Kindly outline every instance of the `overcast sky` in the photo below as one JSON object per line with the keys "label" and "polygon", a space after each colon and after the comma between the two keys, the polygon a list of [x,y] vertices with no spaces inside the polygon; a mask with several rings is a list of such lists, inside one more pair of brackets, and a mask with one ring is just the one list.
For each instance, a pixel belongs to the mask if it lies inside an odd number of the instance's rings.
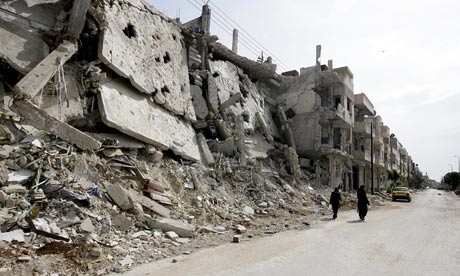
{"label": "overcast sky", "polygon": [[[431,178],[438,180],[450,169],[449,163],[457,170],[457,159],[453,155],[460,155],[460,87],[459,83],[460,75],[460,2],[452,0],[361,0],[230,0],[210,0],[210,4],[216,23],[212,23],[211,32],[219,36],[224,45],[231,46],[230,28],[235,27],[240,29],[240,37],[247,45],[250,39],[243,31],[249,34],[273,54],[283,64],[292,69],[314,65],[315,57],[315,45],[322,44],[322,63],[326,65],[328,59],[334,59],[334,67],[348,66],[354,74],[355,93],[366,93],[385,123],[398,138],[423,172],[427,172]],[[196,0],[148,0],[152,5],[170,17],[180,16],[182,23],[199,16],[200,11],[190,3],[200,6],[204,1]],[[240,44],[240,54],[256,60],[255,52],[260,52],[261,47],[252,42],[249,50]],[[224,20],[226,14],[238,23],[238,27],[228,19]],[[226,31],[216,25],[221,24]]]}

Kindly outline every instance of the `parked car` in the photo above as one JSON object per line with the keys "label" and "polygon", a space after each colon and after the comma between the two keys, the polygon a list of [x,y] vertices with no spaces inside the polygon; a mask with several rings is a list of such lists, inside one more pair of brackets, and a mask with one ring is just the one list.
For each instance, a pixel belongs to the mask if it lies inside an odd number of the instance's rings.
{"label": "parked car", "polygon": [[407,187],[395,187],[392,192],[392,200],[395,201],[398,199],[404,199],[408,201],[409,203],[411,200],[411,193]]}

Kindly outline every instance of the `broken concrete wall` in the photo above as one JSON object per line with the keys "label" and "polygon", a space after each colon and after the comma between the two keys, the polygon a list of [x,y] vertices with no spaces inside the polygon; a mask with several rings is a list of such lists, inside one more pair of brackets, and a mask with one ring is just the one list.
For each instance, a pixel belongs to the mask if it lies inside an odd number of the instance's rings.
{"label": "broken concrete wall", "polygon": [[266,112],[265,101],[265,96],[244,72],[233,64],[227,61],[218,61],[209,61],[209,65],[211,73],[209,76],[210,79],[208,87],[208,100],[215,109],[219,109],[222,113],[230,115],[234,117],[242,115],[244,119],[244,130],[253,133],[258,125],[260,125],[266,133],[267,139],[272,140],[271,136],[275,133],[279,135],[270,112]]}
{"label": "broken concrete wall", "polygon": [[213,43],[210,43],[210,50],[217,56],[230,61],[235,64],[241,68],[254,79],[271,79],[276,73],[276,65],[269,63],[262,63],[248,59],[244,57],[238,55],[223,45],[217,42]]}
{"label": "broken concrete wall", "polygon": [[60,91],[57,91],[57,83],[56,81],[48,83],[43,92],[32,100],[37,106],[45,111],[50,115],[62,121],[67,122],[71,120],[83,118],[84,116],[83,105],[81,96],[83,93],[83,88],[79,80],[79,67],[75,65],[64,65],[64,72],[65,84],[62,82]]}
{"label": "broken concrete wall", "polygon": [[290,123],[296,146],[296,149],[299,156],[309,158],[317,156],[320,148],[321,142],[321,130],[322,128],[319,122],[320,120],[320,113],[304,113],[302,114],[298,114],[290,119]]}
{"label": "broken concrete wall", "polygon": [[182,116],[189,120],[195,120],[195,115],[191,99],[187,64],[182,43],[182,37],[179,27],[152,7],[142,0],[134,0],[130,1],[104,1],[105,24],[101,34],[99,46],[99,58],[110,68],[123,77],[128,78],[134,87],[145,94],[154,95],[156,103],[163,106],[177,115]]}
{"label": "broken concrete wall", "polygon": [[143,95],[121,80],[113,80],[101,85],[101,92],[99,96],[99,106],[103,122],[109,126],[119,130],[124,133],[147,143],[152,144],[163,150],[171,149],[174,153],[187,159],[196,160],[200,160],[200,154],[196,139],[196,135],[191,123],[177,117],[152,101],[151,96]]}
{"label": "broken concrete wall", "polygon": [[27,1],[9,0],[7,1],[0,1],[0,36],[2,39],[0,46],[0,58],[6,61],[10,66],[23,74],[27,73],[49,54],[50,49],[43,39],[40,31],[52,31],[58,28],[58,18],[60,14],[71,1],[69,0],[53,1],[52,3],[40,3],[44,1]]}
{"label": "broken concrete wall", "polygon": [[235,94],[240,93],[239,78],[237,71],[237,67],[233,64],[229,62],[223,61],[209,61],[209,65],[211,74],[215,81],[217,87],[217,91],[211,91],[208,93],[216,93],[218,97],[219,104],[222,104]]}
{"label": "broken concrete wall", "polygon": [[315,79],[312,74],[303,74],[302,76],[296,77],[285,78],[284,85],[286,92],[278,96],[277,99],[283,110],[290,119],[289,122],[294,138],[298,155],[302,157],[312,157],[317,156],[321,142],[320,110],[321,102],[320,96],[313,90],[315,83]]}

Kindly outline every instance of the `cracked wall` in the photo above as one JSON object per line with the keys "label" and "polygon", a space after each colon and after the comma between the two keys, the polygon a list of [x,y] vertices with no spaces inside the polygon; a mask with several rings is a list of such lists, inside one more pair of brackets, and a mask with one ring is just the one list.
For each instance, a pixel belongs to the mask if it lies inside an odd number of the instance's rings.
{"label": "cracked wall", "polygon": [[155,102],[170,111],[189,120],[196,120],[191,98],[188,71],[182,43],[182,37],[179,27],[148,4],[140,0],[130,1],[104,1],[105,25],[101,33],[99,56],[104,63],[122,77],[128,78],[134,87],[144,93],[154,96]]}

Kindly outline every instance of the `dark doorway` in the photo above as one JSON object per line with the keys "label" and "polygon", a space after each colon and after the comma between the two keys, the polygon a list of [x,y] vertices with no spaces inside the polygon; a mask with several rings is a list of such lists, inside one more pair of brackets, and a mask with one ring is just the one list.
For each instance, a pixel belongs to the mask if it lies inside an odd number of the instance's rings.
{"label": "dark doorway", "polygon": [[359,185],[359,170],[357,166],[353,166],[352,168],[353,176],[353,189],[356,190],[358,189]]}

